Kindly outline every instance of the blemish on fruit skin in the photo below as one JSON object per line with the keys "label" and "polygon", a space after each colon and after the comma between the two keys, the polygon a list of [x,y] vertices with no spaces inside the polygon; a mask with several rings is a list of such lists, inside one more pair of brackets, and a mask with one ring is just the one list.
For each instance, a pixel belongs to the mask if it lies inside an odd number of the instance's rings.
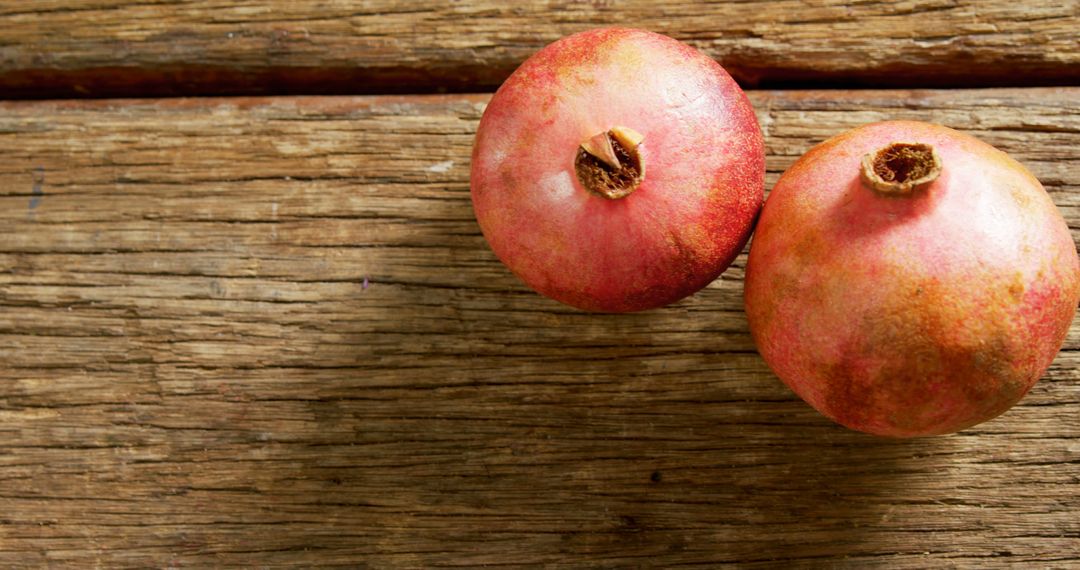
{"label": "blemish on fruit skin", "polygon": [[[987,318],[985,323],[969,317],[978,310],[971,306],[951,304],[946,286],[929,282],[920,286],[922,299],[900,300],[881,315],[865,319],[857,337],[862,340],[851,346],[842,361],[825,365],[821,375],[831,383],[822,410],[841,423],[874,427],[875,432],[885,435],[902,436],[919,435],[932,425],[937,432],[955,431],[1002,413],[1024,394],[1038,376],[1016,357],[1025,339],[1017,338],[1009,310],[999,310],[1000,315]],[[963,320],[975,328],[967,334],[956,335],[956,323]],[[882,359],[882,346],[886,351],[905,355],[903,359]],[[895,402],[906,402],[903,407],[897,407]],[[975,343],[964,339],[981,338]]]}
{"label": "blemish on fruit skin", "polygon": [[1022,297],[1025,289],[1023,283],[1018,279],[1017,281],[1009,285],[1008,291],[1010,295],[1014,301],[1019,301]]}

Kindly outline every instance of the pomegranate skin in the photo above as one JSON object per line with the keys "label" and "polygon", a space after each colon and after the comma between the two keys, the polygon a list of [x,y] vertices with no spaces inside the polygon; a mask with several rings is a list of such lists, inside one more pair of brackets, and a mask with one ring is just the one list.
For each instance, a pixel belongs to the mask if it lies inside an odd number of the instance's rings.
{"label": "pomegranate skin", "polygon": [[[936,124],[893,121],[866,125],[827,140],[809,151],[785,172],[766,201],[751,247],[745,282],[745,305],[753,337],[764,360],[791,389],[824,415],[849,428],[883,436],[906,437],[951,433],[996,417],[1018,402],[1046,371],[1063,343],[1080,299],[1080,260],[1066,223],[1039,182],[1024,167],[1004,153],[972,137]],[[897,142],[930,144],[940,156],[941,174],[927,186],[905,195],[889,196],[871,189],[860,178],[860,160],[866,155]]]}
{"label": "pomegranate skin", "polygon": [[[664,306],[698,291],[720,275],[744,247],[764,198],[764,142],[755,114],[745,94],[718,63],[691,47],[663,35],[635,29],[608,28],[588,31],[563,38],[531,56],[506,81],[489,102],[479,126],[472,155],[471,193],[475,216],[492,250],[522,281],[543,295],[587,311],[628,312]],[[638,149],[645,176],[629,195],[612,200],[586,188],[575,169],[575,159],[584,140],[617,127],[626,127],[644,137]]]}

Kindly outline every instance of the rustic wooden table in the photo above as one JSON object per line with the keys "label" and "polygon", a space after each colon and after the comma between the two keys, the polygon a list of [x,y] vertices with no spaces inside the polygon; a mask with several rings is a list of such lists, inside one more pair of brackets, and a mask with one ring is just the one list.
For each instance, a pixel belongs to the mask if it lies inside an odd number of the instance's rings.
{"label": "rustic wooden table", "polygon": [[1080,3],[940,0],[815,5],[793,0],[730,3],[646,2],[152,2],[2,0],[0,4],[0,97],[0,126],[0,567],[343,567],[530,566],[625,567],[734,563],[744,567],[1080,567],[1080,322],[1045,378],[1019,406],[995,420],[957,435],[901,442],[839,429],[801,402],[771,374],[753,348],[741,306],[742,258],[707,290],[665,309],[627,315],[587,315],[527,291],[488,250],[471,213],[468,180],[471,139],[490,92],[526,56],[560,35],[606,23],[645,27],[683,39],[721,60],[750,90],[768,145],[768,183],[811,145],[857,124],[887,118],[929,119],[973,134],[1013,154],[1040,178],[1078,235],[1080,229]]}

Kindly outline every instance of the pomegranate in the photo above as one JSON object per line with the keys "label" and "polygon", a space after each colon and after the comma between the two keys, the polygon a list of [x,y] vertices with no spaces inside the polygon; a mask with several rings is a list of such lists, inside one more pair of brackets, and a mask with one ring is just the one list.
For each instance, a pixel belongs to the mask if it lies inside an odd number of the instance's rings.
{"label": "pomegranate", "polygon": [[850,428],[884,436],[906,437],[950,433],[996,417],[1021,399],[1046,370],[1064,341],[1080,296],[1080,262],[1067,225],[1038,181],[1019,162],[975,138],[942,126],[916,122],[892,121],[863,126],[816,145],[785,172],[766,201],[751,248],[745,281],[745,305],[753,338],[766,362],[789,387],[824,415]]}
{"label": "pomegranate", "polygon": [[548,297],[589,311],[626,312],[663,306],[695,292],[714,280],[744,247],[763,201],[764,143],[756,118],[745,94],[719,64],[693,48],[668,37],[641,30],[610,28],[582,32],[559,40],[530,57],[502,85],[488,104],[479,126],[472,155],[471,192],[474,210],[483,234],[498,257],[529,286]]}

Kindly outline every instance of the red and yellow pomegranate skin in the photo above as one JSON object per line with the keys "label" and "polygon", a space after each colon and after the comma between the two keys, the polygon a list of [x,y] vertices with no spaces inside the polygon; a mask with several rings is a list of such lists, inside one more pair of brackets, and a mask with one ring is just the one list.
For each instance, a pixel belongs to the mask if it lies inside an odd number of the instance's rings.
{"label": "red and yellow pomegranate skin", "polygon": [[[1017,161],[975,138],[941,126],[915,122],[894,121],[866,125],[833,138],[813,148],[785,172],[766,201],[751,247],[745,282],[745,305],[753,337],[765,361],[790,388],[824,415],[850,428],[883,436],[910,437],[954,432],[998,416],[1020,400],[1044,373],[1062,345],[1080,298],[1080,263],[1067,225],[1040,183]],[[903,196],[887,196],[870,189],[860,181],[861,157],[897,141],[931,144],[941,157],[942,174],[928,186]]]}
{"label": "red and yellow pomegranate skin", "polygon": [[[479,125],[472,157],[471,190],[474,211],[484,235],[497,256],[525,283],[546,296],[588,311],[622,312],[661,307],[702,289],[725,269],[745,245],[764,197],[764,141],[753,110],[743,91],[717,63],[695,49],[666,36],[635,29],[610,28],[584,32],[561,39],[532,56],[508,78],[489,103]],[[575,173],[575,157],[583,140],[616,127],[627,127],[644,136],[639,148],[645,176],[633,193],[613,200],[586,189]]]}

